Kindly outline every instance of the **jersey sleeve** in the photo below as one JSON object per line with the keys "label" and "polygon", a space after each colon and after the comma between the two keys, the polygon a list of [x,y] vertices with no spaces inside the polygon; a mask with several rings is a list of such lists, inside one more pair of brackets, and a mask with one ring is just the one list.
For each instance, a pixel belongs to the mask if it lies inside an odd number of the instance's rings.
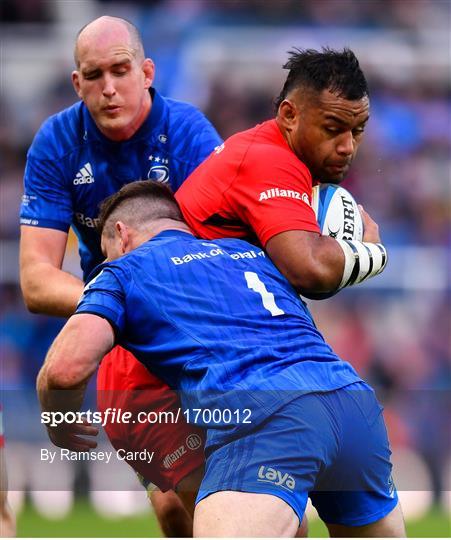
{"label": "jersey sleeve", "polygon": [[28,153],[24,177],[24,193],[20,210],[20,224],[56,229],[67,233],[72,220],[72,204],[71,195],[67,187],[61,165],[61,160],[54,146],[50,132],[52,128],[44,125],[38,133]]}
{"label": "jersey sleeve", "polygon": [[123,331],[125,323],[125,292],[123,284],[127,282],[125,275],[119,268],[111,267],[104,265],[99,271],[94,278],[89,281],[84,290],[77,307],[75,314],[88,313],[97,315],[108,320],[115,331],[116,336],[119,336]]}
{"label": "jersey sleeve", "polygon": [[294,155],[282,148],[271,145],[264,145],[257,150],[251,149],[243,163],[242,168],[231,188],[226,194],[235,211],[244,222],[250,226],[257,236],[262,246],[265,246],[269,239],[280,233],[293,230],[320,232],[314,212],[311,206],[312,184],[311,174],[305,165],[297,159]]}

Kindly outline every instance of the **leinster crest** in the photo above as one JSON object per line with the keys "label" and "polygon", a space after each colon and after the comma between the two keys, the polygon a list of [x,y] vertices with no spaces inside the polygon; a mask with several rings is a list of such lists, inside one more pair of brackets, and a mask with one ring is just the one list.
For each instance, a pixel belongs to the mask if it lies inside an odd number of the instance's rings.
{"label": "leinster crest", "polygon": [[156,181],[162,183],[168,183],[169,179],[168,159],[160,158],[161,157],[151,155],[148,160],[151,161],[151,166],[146,177],[150,180]]}

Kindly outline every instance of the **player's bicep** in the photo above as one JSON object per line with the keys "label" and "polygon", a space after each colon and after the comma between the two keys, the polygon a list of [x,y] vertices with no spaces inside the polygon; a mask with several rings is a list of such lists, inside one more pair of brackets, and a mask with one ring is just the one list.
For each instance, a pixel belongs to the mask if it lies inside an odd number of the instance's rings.
{"label": "player's bicep", "polygon": [[270,238],[265,247],[270,258],[281,273],[285,276],[295,289],[301,292],[331,291],[336,289],[340,281],[343,271],[343,252],[336,241],[326,236],[321,236],[319,233],[299,230],[293,230],[280,233]]}
{"label": "player's bicep", "polygon": [[316,233],[297,230],[295,231],[289,231],[278,234],[272,237],[266,244],[265,249],[267,253],[275,265],[279,270],[291,283],[296,282],[299,274],[305,273],[310,264],[310,259],[315,248],[314,244],[318,235]]}
{"label": "player's bicep", "polygon": [[83,287],[81,280],[61,269],[67,241],[67,233],[58,230],[35,227],[21,226],[20,255],[20,282],[25,302],[29,310],[33,312],[68,317],[73,313]]}
{"label": "player's bicep", "polygon": [[67,242],[67,233],[57,230],[25,226],[21,225],[20,250],[19,262],[20,272],[20,283],[25,298],[28,304],[29,299],[35,294],[37,287],[41,287],[43,281],[49,276],[49,272],[52,268],[61,269]]}
{"label": "player's bicep", "polygon": [[56,268],[61,268],[66,248],[68,234],[59,230],[46,228],[41,228],[21,225],[20,250],[20,263],[21,269],[37,263],[44,262],[49,263]]}

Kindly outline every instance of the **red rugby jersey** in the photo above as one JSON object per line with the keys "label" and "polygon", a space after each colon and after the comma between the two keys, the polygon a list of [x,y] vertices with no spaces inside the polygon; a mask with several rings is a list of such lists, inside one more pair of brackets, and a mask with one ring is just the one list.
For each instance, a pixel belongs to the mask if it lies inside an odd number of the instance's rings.
{"label": "red rugby jersey", "polygon": [[189,225],[199,237],[210,239],[225,237],[245,238],[265,246],[269,239],[279,233],[291,230],[320,231],[311,205],[312,178],[309,170],[296,156],[288,146],[275,120],[269,120],[251,129],[234,135],[218,148],[200,165],[193,172],[177,191],[176,198]]}

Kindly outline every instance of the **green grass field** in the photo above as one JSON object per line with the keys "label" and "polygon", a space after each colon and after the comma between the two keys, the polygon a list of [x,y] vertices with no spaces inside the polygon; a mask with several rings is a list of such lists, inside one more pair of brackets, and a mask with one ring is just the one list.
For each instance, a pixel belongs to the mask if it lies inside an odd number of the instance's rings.
{"label": "green grass field", "polygon": [[[157,537],[161,535],[153,513],[128,518],[108,519],[98,515],[86,501],[78,501],[70,515],[62,520],[49,520],[39,516],[31,506],[27,505],[23,511],[18,517],[18,537],[24,537]],[[450,516],[438,509],[434,509],[427,516],[417,521],[408,523],[408,537],[428,537],[449,538],[451,534],[451,525]],[[318,521],[310,521],[310,537],[327,537],[326,528]]]}

